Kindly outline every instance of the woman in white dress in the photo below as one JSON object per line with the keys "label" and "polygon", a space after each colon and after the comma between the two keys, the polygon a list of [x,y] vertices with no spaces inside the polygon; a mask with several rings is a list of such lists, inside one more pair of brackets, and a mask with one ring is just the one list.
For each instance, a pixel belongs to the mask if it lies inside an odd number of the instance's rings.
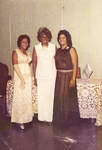
{"label": "woman in white dress", "polygon": [[31,58],[30,53],[26,51],[30,46],[30,40],[29,36],[25,35],[20,35],[17,42],[18,47],[17,49],[13,51],[12,56],[12,61],[14,69],[14,91],[12,107],[11,122],[15,122],[18,123],[21,129],[24,129],[24,123],[27,123],[32,121],[34,113],[33,114],[32,101],[31,91],[32,85],[32,81],[31,68],[30,64],[31,62]]}
{"label": "woman in white dress", "polygon": [[33,59],[33,64],[34,80],[34,84],[37,85],[38,95],[38,119],[39,121],[43,121],[45,123],[49,122],[47,123],[50,125],[52,124],[53,116],[53,107],[54,97],[55,81],[56,75],[55,60],[55,56],[57,47],[53,44],[49,43],[51,40],[52,36],[50,30],[45,27],[41,27],[43,28],[39,28],[37,38],[40,43],[34,47],[33,52],[32,61]]}

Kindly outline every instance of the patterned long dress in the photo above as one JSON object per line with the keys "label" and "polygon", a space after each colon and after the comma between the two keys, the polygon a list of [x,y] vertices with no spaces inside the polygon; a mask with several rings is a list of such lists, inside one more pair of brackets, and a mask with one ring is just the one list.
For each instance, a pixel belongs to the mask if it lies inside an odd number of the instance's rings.
{"label": "patterned long dress", "polygon": [[60,47],[57,51],[56,56],[56,64],[57,74],[55,87],[55,91],[54,108],[54,122],[63,124],[67,124],[69,120],[69,116],[71,115],[71,112],[75,114],[78,114],[78,118],[79,116],[78,104],[77,97],[77,92],[76,87],[69,88],[70,81],[72,78],[72,76],[73,72],[61,72],[57,70],[72,70],[73,68],[73,66],[70,54],[70,49],[66,48],[62,50]]}
{"label": "patterned long dress", "polygon": [[20,86],[20,79],[17,74],[15,70],[14,71],[14,91],[12,107],[11,122],[22,123],[24,123],[31,122],[34,115],[33,110],[32,104],[31,87],[31,75],[29,67],[29,64],[27,63],[31,62],[31,58],[28,52],[27,55],[27,56],[22,53],[19,49],[16,49],[16,50],[18,57],[18,63],[21,73],[22,74],[24,79],[26,83],[25,85],[25,89],[24,90],[20,89],[19,84]]}

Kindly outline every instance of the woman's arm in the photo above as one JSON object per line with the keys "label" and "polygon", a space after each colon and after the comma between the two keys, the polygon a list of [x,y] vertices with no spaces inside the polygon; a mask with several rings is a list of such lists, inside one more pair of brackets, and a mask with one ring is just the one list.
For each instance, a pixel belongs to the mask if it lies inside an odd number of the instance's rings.
{"label": "woman's arm", "polygon": [[36,72],[37,61],[37,57],[35,47],[33,50],[32,60],[33,64],[33,68],[34,80],[34,85],[38,86],[37,85]]}
{"label": "woman's arm", "polygon": [[71,60],[72,58],[73,69],[73,73],[72,78],[70,82],[70,87],[76,86],[75,85],[76,76],[77,70],[78,60],[77,53],[75,49],[75,48],[72,47],[70,50]]}
{"label": "woman's arm", "polygon": [[20,69],[18,65],[18,57],[16,51],[13,51],[12,56],[12,62],[14,69],[16,72],[21,81],[20,87],[22,90],[25,89],[25,84],[26,84],[22,75]]}
{"label": "woman's arm", "polygon": [[55,57],[53,58],[56,58],[57,46],[55,46]]}
{"label": "woman's arm", "polygon": [[29,67],[31,76],[31,86],[33,89],[33,79],[32,72],[31,63],[29,63]]}

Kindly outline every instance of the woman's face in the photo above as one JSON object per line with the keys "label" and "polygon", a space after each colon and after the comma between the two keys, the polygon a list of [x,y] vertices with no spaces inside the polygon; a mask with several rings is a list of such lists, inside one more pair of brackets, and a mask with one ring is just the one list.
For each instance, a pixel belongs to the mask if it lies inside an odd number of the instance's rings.
{"label": "woman's face", "polygon": [[48,45],[49,39],[46,35],[42,33],[40,37],[40,38],[42,45]]}
{"label": "woman's face", "polygon": [[59,42],[61,46],[67,46],[67,40],[65,35],[63,34],[62,33],[59,37]]}
{"label": "woman's face", "polygon": [[23,38],[20,45],[20,49],[24,49],[25,51],[28,47],[28,40],[25,38]]}

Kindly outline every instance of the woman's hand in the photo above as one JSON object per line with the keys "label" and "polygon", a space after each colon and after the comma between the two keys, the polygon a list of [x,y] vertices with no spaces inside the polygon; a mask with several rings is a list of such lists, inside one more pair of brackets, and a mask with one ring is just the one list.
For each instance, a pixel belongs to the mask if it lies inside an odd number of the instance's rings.
{"label": "woman's hand", "polygon": [[34,79],[34,85],[38,86],[37,85],[37,79]]}
{"label": "woman's hand", "polygon": [[24,80],[21,80],[20,86],[19,84],[20,89],[24,90],[25,88],[25,84],[26,84]]}
{"label": "woman's hand", "polygon": [[72,88],[70,87],[75,87],[75,80],[71,79],[70,82],[69,87]]}

